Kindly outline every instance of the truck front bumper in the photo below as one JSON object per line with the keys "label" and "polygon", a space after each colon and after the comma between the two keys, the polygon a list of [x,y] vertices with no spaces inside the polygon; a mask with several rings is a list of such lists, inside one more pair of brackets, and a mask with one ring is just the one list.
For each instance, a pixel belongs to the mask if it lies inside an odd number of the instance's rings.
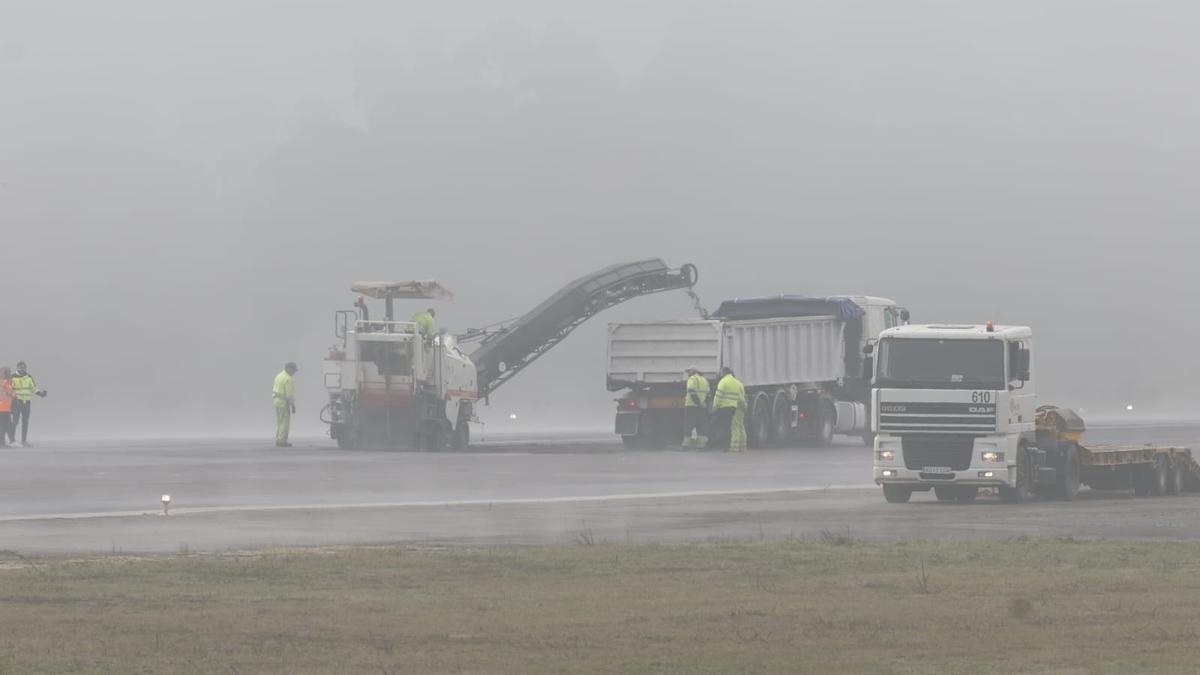
{"label": "truck front bumper", "polygon": [[927,474],[917,470],[908,469],[903,466],[880,465],[876,464],[873,469],[875,485],[892,484],[901,484],[926,489],[940,485],[991,487],[1010,487],[1016,484],[1016,467],[989,465],[971,466],[965,470],[942,474]]}

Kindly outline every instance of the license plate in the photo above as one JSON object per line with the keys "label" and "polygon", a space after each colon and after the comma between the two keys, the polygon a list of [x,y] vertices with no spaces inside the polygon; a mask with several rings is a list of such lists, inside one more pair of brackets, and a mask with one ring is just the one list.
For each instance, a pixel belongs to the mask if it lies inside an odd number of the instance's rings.
{"label": "license plate", "polygon": [[922,473],[941,474],[948,474],[952,473],[952,469],[950,467],[934,466],[927,466],[922,468]]}

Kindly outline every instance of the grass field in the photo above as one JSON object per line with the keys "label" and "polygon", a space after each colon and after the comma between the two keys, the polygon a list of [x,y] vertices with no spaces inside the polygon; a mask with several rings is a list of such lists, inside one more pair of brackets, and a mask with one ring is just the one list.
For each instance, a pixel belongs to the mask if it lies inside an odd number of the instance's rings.
{"label": "grass field", "polygon": [[1049,540],[865,543],[833,535],[815,541],[650,545],[592,544],[584,534],[579,545],[541,548],[437,549],[386,548],[271,552],[243,555],[0,561],[0,672],[244,673],[363,672],[369,673],[772,672],[853,673],[1184,673],[1200,669],[1200,545]]}

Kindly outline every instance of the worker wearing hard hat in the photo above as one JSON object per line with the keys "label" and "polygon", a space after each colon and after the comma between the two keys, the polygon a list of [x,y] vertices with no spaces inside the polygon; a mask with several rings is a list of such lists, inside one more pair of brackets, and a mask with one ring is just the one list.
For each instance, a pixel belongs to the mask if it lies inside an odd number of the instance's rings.
{"label": "worker wearing hard hat", "polygon": [[693,365],[687,368],[686,390],[684,401],[684,415],[685,435],[682,443],[682,447],[704,447],[707,443],[707,402],[709,391],[709,383],[697,366]]}
{"label": "worker wearing hard hat", "polygon": [[744,387],[729,367],[722,367],[713,402],[713,423],[708,447],[738,452],[746,450],[746,439],[744,423],[744,411],[746,407],[746,399]]}
{"label": "worker wearing hard hat", "polygon": [[434,308],[427,308],[427,309],[417,313],[412,317],[412,321],[416,324],[418,333],[430,338],[435,334],[436,328],[435,318],[436,314]]}
{"label": "worker wearing hard hat", "polygon": [[15,442],[15,431],[19,421],[21,428],[21,446],[26,447],[32,447],[27,440],[32,396],[45,397],[47,391],[38,389],[35,379],[28,373],[26,362],[18,362],[16,372],[10,380],[13,393],[12,416],[11,420],[13,441]]}
{"label": "worker wearing hard hat", "polygon": [[277,429],[276,434],[276,447],[291,447],[289,439],[291,415],[295,412],[295,404],[294,400],[295,392],[293,376],[299,370],[294,362],[288,362],[274,380],[273,391],[273,400],[276,412]]}

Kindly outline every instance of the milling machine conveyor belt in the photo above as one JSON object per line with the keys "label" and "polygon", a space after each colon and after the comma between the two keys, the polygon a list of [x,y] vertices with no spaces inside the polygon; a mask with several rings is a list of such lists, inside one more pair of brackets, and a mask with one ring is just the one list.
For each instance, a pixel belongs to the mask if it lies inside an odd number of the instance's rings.
{"label": "milling machine conveyor belt", "polygon": [[[572,330],[592,316],[619,303],[641,296],[669,290],[690,288],[697,282],[697,271],[694,265],[687,264],[673,271],[659,258],[608,267],[574,281],[521,317],[499,330],[482,335],[482,344],[469,356],[476,365],[480,397],[486,397],[502,384],[565,338]],[[468,333],[463,340],[478,339],[479,333]]]}

